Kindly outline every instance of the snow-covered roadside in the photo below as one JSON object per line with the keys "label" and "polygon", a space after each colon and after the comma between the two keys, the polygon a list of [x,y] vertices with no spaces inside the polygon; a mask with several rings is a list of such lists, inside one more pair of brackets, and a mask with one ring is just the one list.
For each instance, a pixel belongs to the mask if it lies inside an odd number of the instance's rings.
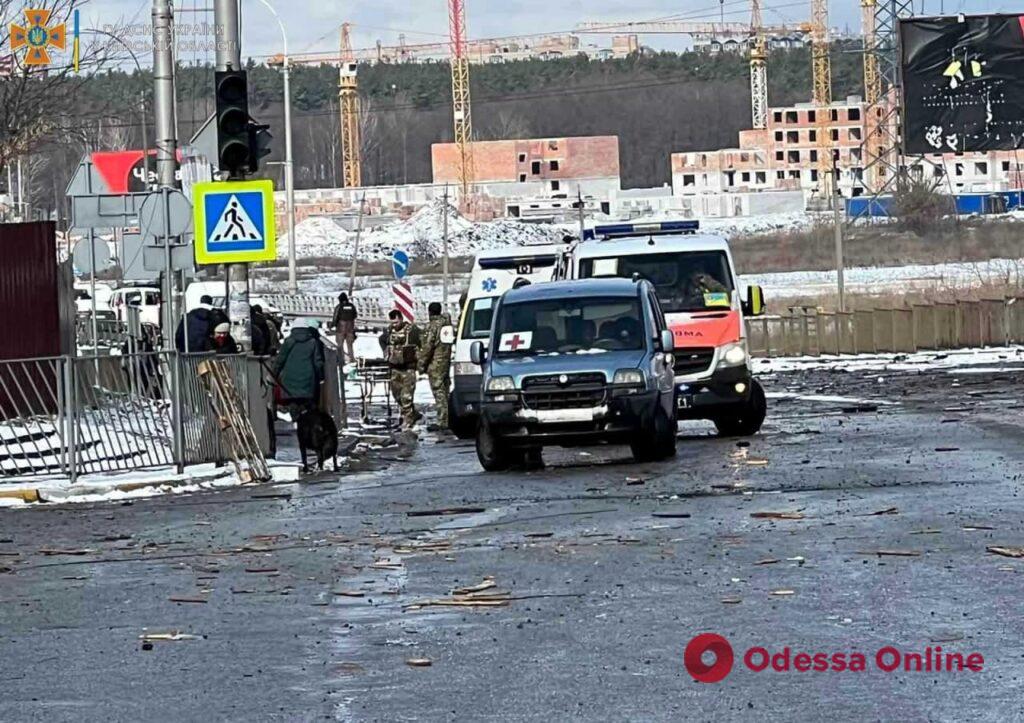
{"label": "snow-covered roadside", "polygon": [[[80,476],[73,486],[66,478],[55,477],[35,478],[28,477],[5,479],[0,486],[0,507],[25,507],[35,503],[26,500],[38,497],[39,502],[58,504],[122,501],[168,495],[177,495],[242,486],[231,464],[219,468],[212,464],[190,466],[180,475],[170,468],[110,473],[99,473]],[[275,483],[296,481],[299,477],[299,464],[267,460]]]}
{"label": "snow-covered roadside", "polygon": [[782,357],[769,359],[755,358],[753,362],[754,372],[762,375],[810,370],[857,371],[938,371],[953,373],[989,373],[1024,371],[1024,346],[1013,346],[943,351],[925,351],[909,354],[842,355],[825,355],[818,357]]}
{"label": "snow-covered roadside", "polygon": [[[1024,275],[1024,259],[994,259],[987,261],[967,263],[962,262],[925,265],[921,264],[887,267],[861,267],[845,269],[844,278],[847,293],[875,293],[933,288],[958,289],[970,288],[993,282],[1019,282]],[[836,271],[798,271],[759,274],[745,274],[740,277],[741,285],[761,285],[769,296],[814,296],[836,293]]]}

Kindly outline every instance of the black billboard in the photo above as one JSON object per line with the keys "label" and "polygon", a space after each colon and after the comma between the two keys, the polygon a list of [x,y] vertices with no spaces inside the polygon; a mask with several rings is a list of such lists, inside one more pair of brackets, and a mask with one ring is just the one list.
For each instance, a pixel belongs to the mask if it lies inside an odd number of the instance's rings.
{"label": "black billboard", "polygon": [[1010,150],[1024,146],[1024,16],[986,15],[901,19],[899,26],[903,97],[904,151],[909,154]]}

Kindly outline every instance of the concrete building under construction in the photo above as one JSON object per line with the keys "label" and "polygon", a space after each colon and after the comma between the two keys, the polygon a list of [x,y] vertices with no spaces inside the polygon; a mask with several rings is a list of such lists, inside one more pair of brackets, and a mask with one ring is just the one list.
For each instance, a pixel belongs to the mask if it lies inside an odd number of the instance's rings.
{"label": "concrete building under construction", "polygon": [[[575,198],[579,192],[584,195],[607,194],[610,189],[620,189],[620,170],[619,141],[617,136],[596,136],[516,140],[478,141],[471,144],[474,160],[473,185],[485,187],[489,195],[504,196],[558,196]],[[433,184],[456,184],[460,183],[458,147],[452,142],[432,145]]]}

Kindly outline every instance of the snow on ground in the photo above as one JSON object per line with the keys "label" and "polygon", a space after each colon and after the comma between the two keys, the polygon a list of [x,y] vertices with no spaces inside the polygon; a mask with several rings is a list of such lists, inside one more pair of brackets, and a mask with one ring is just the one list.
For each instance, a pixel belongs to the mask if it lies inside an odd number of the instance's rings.
{"label": "snow on ground", "polygon": [[824,355],[820,357],[784,357],[768,359],[758,358],[753,359],[753,369],[758,375],[819,369],[842,371],[889,371],[893,372],[920,371],[941,371],[953,374],[968,373],[997,373],[1024,370],[1024,346],[964,349],[948,351],[926,351],[909,354],[843,355]]}
{"label": "snow on ground", "polygon": [[[413,258],[440,258],[443,253],[445,203],[439,200],[425,206],[405,221],[364,232],[360,240],[359,257],[363,260],[387,260],[395,248],[405,249]],[[566,232],[562,227],[542,224],[529,224],[509,219],[501,219],[491,222],[475,223],[465,218],[453,207],[447,206],[449,242],[449,255],[453,257],[471,256],[481,250],[502,247],[560,242]],[[298,258],[329,256],[345,258],[352,256],[355,248],[355,233],[347,231],[328,217],[310,217],[296,226],[296,245]],[[283,259],[288,246],[286,237],[279,247]]]}
{"label": "snow on ground", "polygon": [[[976,287],[986,283],[1000,282],[1019,283],[1024,279],[1024,259],[995,259],[987,261],[966,263],[962,262],[925,265],[921,264],[887,267],[862,267],[845,269],[844,278],[847,292],[876,293],[888,291],[933,288],[960,289]],[[836,271],[797,271],[759,274],[745,274],[740,277],[741,285],[759,284],[772,296],[819,295],[834,293],[836,288]]]}

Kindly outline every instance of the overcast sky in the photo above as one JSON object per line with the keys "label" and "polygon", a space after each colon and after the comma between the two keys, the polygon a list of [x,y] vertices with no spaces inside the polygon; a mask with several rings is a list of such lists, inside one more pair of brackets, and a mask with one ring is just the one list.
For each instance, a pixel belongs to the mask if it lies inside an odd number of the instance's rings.
{"label": "overcast sky", "polygon": [[[385,44],[397,44],[398,34],[405,32],[409,44],[445,40],[447,31],[447,1],[439,0],[268,0],[282,15],[292,53],[332,50],[338,45],[338,30],[343,21],[353,22],[354,45],[369,48],[380,38]],[[467,0],[469,31],[472,38],[565,31],[586,20],[646,20],[658,18],[716,20],[724,6],[726,21],[749,20],[749,0],[724,0],[724,5],[706,0]],[[260,56],[281,51],[280,31],[261,0],[243,0],[243,56]],[[91,0],[83,9],[82,27],[101,27],[134,21],[148,24],[152,0]],[[951,13],[1024,12],[1024,0],[1004,4],[996,0],[916,0],[915,8],[928,14]],[[766,0],[764,14],[766,23],[793,23],[805,20],[809,12],[809,0]],[[830,22],[835,27],[859,30],[860,3],[855,0],[833,1]],[[179,23],[212,20],[212,14],[202,11],[212,7],[212,0],[180,0],[176,5]],[[644,42],[655,47],[675,47],[672,37],[646,35]],[[206,52],[184,50],[182,61],[204,60]],[[608,37],[591,36],[587,39],[606,45]]]}

